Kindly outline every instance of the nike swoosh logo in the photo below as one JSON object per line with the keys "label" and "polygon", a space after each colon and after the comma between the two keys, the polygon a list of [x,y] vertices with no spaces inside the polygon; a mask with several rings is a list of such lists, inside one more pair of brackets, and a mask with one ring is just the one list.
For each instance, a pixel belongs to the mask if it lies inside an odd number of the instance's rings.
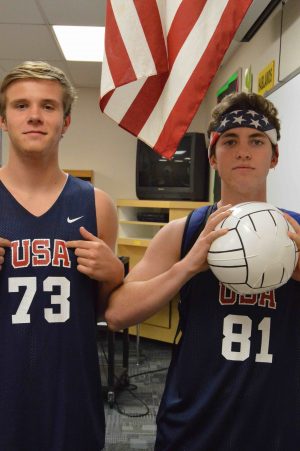
{"label": "nike swoosh logo", "polygon": [[70,224],[77,221],[85,216],[79,216],[81,217],[72,218],[72,219],[68,217],[67,220],[68,223]]}

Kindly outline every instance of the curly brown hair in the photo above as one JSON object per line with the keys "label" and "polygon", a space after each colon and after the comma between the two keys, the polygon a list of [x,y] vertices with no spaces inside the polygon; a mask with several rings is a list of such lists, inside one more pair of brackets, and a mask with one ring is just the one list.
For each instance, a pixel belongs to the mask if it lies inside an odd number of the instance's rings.
{"label": "curly brown hair", "polygon": [[[255,93],[238,92],[240,93],[232,93],[224,97],[213,109],[211,115],[212,118],[209,124],[207,132],[209,138],[212,131],[216,129],[220,123],[224,114],[237,109],[251,109],[260,113],[266,116],[270,123],[274,125],[277,133],[277,139],[280,140],[280,123],[277,110],[273,103],[264,97]],[[212,155],[216,149],[212,148],[211,153]],[[275,146],[272,144],[273,150],[275,150]]]}

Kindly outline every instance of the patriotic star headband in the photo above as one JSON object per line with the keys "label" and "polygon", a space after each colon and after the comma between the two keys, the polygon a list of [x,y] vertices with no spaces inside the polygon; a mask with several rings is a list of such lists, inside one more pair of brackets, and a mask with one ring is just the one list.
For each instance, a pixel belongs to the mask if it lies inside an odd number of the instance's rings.
{"label": "patriotic star headband", "polygon": [[230,129],[243,127],[255,129],[265,133],[268,137],[273,145],[277,146],[277,131],[275,127],[269,121],[266,116],[260,113],[253,110],[246,109],[241,109],[233,111],[224,114],[221,118],[220,122],[215,129],[211,132],[210,137],[210,141],[208,151],[209,157],[211,152],[212,147],[216,144],[221,134]]}

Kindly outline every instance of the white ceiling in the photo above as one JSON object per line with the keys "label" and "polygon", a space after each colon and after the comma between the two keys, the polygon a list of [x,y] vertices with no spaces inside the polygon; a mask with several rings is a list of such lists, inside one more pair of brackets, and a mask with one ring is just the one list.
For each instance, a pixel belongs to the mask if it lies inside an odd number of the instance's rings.
{"label": "white ceiling", "polygon": [[[52,31],[51,25],[80,25],[105,26],[105,18],[106,0],[0,0],[0,80],[5,73],[18,64],[26,60],[44,60],[63,69],[76,87],[100,87],[101,63],[85,62],[70,62],[65,60]],[[262,10],[270,0],[254,0],[252,7],[256,4]],[[251,7],[241,26],[253,21]],[[228,55],[237,46],[236,40],[229,50]]]}
{"label": "white ceiling", "polygon": [[87,62],[70,62],[65,60],[50,25],[82,25],[105,26],[105,18],[106,0],[0,0],[0,80],[9,69],[26,60],[43,60],[59,67],[65,72],[76,87],[99,87],[100,83],[101,63]]}

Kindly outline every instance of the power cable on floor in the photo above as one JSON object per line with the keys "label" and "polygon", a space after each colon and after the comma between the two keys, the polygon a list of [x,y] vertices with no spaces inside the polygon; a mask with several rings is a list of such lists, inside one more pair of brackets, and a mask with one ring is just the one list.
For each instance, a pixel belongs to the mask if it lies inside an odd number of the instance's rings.
{"label": "power cable on floor", "polygon": [[[114,373],[114,377],[118,384],[118,390],[116,394],[115,393],[115,398],[114,403],[119,414],[124,415],[128,417],[135,418],[143,417],[148,415],[150,411],[149,407],[146,402],[142,400],[139,396],[137,396],[134,392],[137,388],[137,386],[133,384],[128,384],[124,385],[120,378]],[[125,391],[127,392],[141,404],[145,407],[145,411],[141,413],[129,413],[124,410],[120,405],[118,398],[120,394]],[[144,375],[151,374],[159,372],[168,370],[168,367],[158,369],[154,370],[149,370],[141,372],[136,374],[128,375],[128,380],[132,378],[138,377]],[[103,356],[104,356],[106,363],[108,363],[108,358],[102,342],[100,342],[101,350]]]}

